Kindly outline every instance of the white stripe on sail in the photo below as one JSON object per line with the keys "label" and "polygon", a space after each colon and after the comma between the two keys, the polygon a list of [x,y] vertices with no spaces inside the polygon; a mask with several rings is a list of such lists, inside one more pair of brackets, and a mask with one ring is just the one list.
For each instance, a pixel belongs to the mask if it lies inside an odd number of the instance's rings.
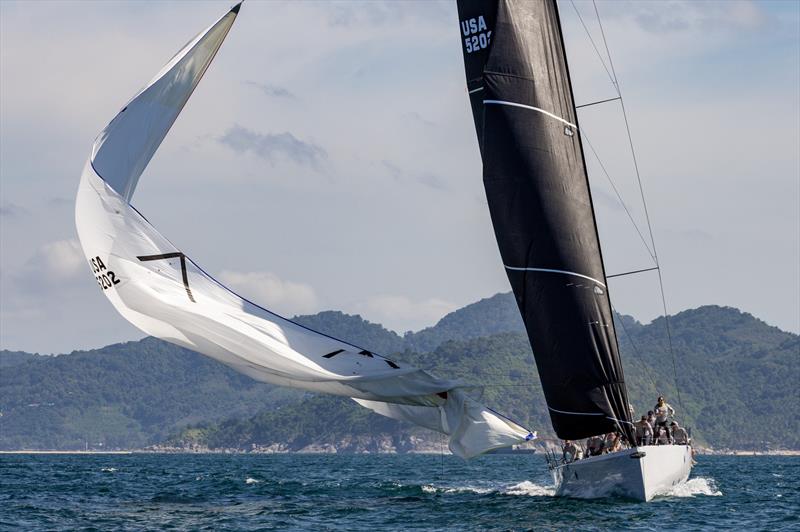
{"label": "white stripe on sail", "polygon": [[586,413],[572,412],[559,410],[548,406],[549,410],[560,413],[564,414],[575,415],[599,416],[603,416],[606,414],[602,413]]}
{"label": "white stripe on sail", "polygon": [[485,88],[484,87],[481,87],[468,91],[468,94],[472,94],[476,92],[481,91]]}
{"label": "white stripe on sail", "polygon": [[506,265],[505,266],[506,269],[516,271],[534,271],[550,273],[558,273],[562,274],[575,276],[590,280],[596,283],[605,288],[606,288],[606,285],[598,280],[588,276],[574,272],[554,269],[537,268],[523,267],[514,267]]}
{"label": "white stripe on sail", "polygon": [[577,129],[576,125],[556,115],[537,107],[511,102],[498,100],[497,100],[483,100],[483,104],[491,104],[504,105],[523,108],[536,111],[542,113],[563,123],[573,128]]}

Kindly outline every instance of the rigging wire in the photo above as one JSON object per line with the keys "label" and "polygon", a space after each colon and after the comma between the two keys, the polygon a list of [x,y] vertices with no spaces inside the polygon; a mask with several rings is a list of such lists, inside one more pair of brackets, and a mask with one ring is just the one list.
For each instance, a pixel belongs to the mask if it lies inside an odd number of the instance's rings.
{"label": "rigging wire", "polygon": [[[633,162],[645,215],[657,270],[660,291],[665,321],[665,326],[669,349],[671,355],[676,392],[679,404],[682,410],[686,412],[682,400],[678,383],[678,374],[672,337],[663,282],[663,277],[658,257],[651,223],[637,159],[624,102],[605,34],[596,1],[592,0],[593,5],[611,70],[610,74],[601,58],[605,70],[613,77],[612,82],[616,88],[619,99],[627,134]],[[589,34],[590,40],[595,50],[599,54],[593,40]],[[585,30],[589,33],[578,12]],[[577,10],[573,0],[570,0],[573,6]]]}
{"label": "rigging wire", "polygon": [[651,249],[638,225],[635,221],[627,205],[624,201],[616,185],[599,156],[599,155],[591,142],[584,126],[581,126],[580,133],[590,148],[595,158],[598,162],[603,172],[611,186],[618,200],[622,206],[635,229],[648,253],[656,265],[658,265],[657,257]]}
{"label": "rigging wire", "polygon": [[611,73],[598,49],[590,32],[573,0],[569,0],[578,17],[600,61],[614,86],[619,97],[619,89],[616,80],[616,76]]}
{"label": "rigging wire", "polygon": [[621,315],[612,304],[612,308],[620,317],[619,322],[621,327],[637,358],[641,363],[647,376],[653,385],[656,392],[661,395],[658,384],[650,371],[649,365],[645,361],[641,353],[625,325]]}

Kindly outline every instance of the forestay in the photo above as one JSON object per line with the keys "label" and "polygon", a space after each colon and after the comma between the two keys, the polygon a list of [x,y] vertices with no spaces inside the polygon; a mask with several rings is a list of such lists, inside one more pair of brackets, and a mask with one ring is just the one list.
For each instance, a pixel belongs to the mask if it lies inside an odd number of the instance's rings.
{"label": "forestay", "polygon": [[559,21],[555,0],[458,0],[458,11],[467,82],[483,164],[483,181],[500,252],[531,342],[554,429],[560,438],[573,439],[619,430],[632,440],[627,397],[610,304]]}
{"label": "forestay", "polygon": [[460,382],[439,379],[426,372],[388,359],[370,351],[305,328],[244,299],[220,284],[165,238],[130,203],[138,179],[207,68],[233,24],[239,10],[238,5],[186,45],[141,92],[130,101],[97,138],[91,156],[84,169],[76,201],[76,225],[83,250],[105,295],[124,317],[146,333],[210,356],[260,381],[354,398],[361,404],[387,416],[405,420],[450,435],[450,449],[459,456],[470,457],[497,447],[510,445],[533,437],[527,429],[483,407]]}

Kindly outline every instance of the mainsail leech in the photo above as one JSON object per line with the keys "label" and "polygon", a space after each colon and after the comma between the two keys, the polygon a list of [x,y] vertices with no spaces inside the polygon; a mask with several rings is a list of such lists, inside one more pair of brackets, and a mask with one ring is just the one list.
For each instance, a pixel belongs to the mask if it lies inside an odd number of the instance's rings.
{"label": "mainsail leech", "polygon": [[574,130],[579,129],[555,0],[458,0],[458,8],[468,91],[483,162],[483,180],[498,245],[531,343],[555,431],[562,439],[575,439],[620,430],[633,442],[627,396],[580,137]]}
{"label": "mainsail leech", "polygon": [[492,449],[524,441],[533,437],[527,429],[481,405],[461,382],[439,379],[425,371],[395,362],[348,343],[314,331],[283,318],[242,298],[215,280],[164,237],[129,203],[142,173],[221,46],[239,11],[238,4],[176,54],[157,76],[128,103],[98,137],[83,172],[76,201],[76,223],[82,248],[105,295],[123,316],[146,333],[210,356],[260,381],[349,397],[381,414],[410,422],[450,435],[450,449],[459,456],[470,457]]}

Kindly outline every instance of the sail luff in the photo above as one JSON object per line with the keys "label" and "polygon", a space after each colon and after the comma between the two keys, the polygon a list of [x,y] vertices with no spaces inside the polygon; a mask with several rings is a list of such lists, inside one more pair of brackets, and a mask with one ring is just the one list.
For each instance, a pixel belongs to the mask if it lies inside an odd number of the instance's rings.
{"label": "sail luff", "polygon": [[155,77],[130,100],[98,136],[93,146],[91,161],[98,174],[116,191],[130,202],[139,178],[186,104],[215,57],[238,15],[240,4],[237,4],[210,26],[192,39],[161,69]]}

